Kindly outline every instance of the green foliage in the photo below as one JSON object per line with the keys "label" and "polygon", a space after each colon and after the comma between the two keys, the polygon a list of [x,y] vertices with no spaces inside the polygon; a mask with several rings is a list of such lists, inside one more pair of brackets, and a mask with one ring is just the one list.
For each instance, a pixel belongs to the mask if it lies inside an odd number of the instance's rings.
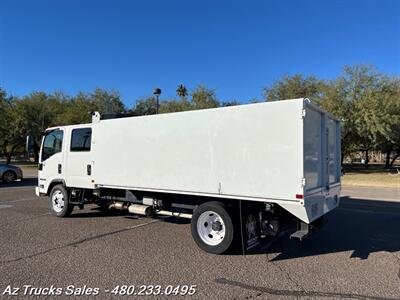
{"label": "green foliage", "polygon": [[10,123],[10,100],[7,94],[4,90],[0,89],[0,141],[4,141],[5,140],[8,133],[9,128],[8,124]]}
{"label": "green foliage", "polygon": [[188,100],[183,97],[179,100],[174,100],[176,99],[161,102],[159,112],[161,113],[165,113],[176,112],[192,110],[193,108],[192,103]]}
{"label": "green foliage", "polygon": [[98,111],[101,113],[122,113],[126,112],[126,108],[119,96],[118,92],[114,91],[109,92],[101,89],[97,89],[91,94],[80,93],[71,98],[65,97],[60,98],[59,100],[63,105],[63,113],[56,118],[57,124],[61,125],[65,125],[87,123],[91,121],[91,112]]}
{"label": "green foliage", "polygon": [[150,96],[152,97],[149,97],[137,100],[135,109],[133,111],[134,114],[138,116],[155,114],[156,112],[156,99],[154,96]]}
{"label": "green foliage", "polygon": [[312,76],[304,78],[302,74],[297,74],[293,76],[286,76],[276,82],[270,87],[264,88],[263,91],[265,101],[273,101],[286,99],[305,98],[319,99],[321,96],[326,84],[325,82],[316,78]]}
{"label": "green foliage", "polygon": [[192,98],[192,105],[194,109],[198,109],[215,108],[220,106],[220,104],[216,96],[216,94],[214,90],[208,89],[203,85],[199,85],[191,94]]}
{"label": "green foliage", "polygon": [[[161,101],[159,105],[159,113],[167,113],[185,111],[198,109],[202,109],[219,107],[220,103],[216,97],[215,91],[208,89],[204,85],[199,85],[191,94],[192,98],[190,100],[186,98],[187,94],[186,86],[180,85],[178,88],[177,93],[182,97],[178,100],[174,99]],[[136,106],[133,112],[136,115],[148,115],[156,113],[156,98],[152,96],[146,98],[140,99],[136,102]]]}
{"label": "green foliage", "polygon": [[35,158],[37,161],[39,147],[41,140],[42,133],[46,128],[54,126],[76,124],[91,122],[91,111],[110,112],[125,112],[125,107],[117,92],[113,91],[109,92],[100,89],[96,89],[92,94],[79,93],[76,97],[69,97],[61,93],[47,94],[43,92],[35,92],[21,98],[10,97],[2,90],[0,90],[0,147],[2,153],[9,160],[15,153],[18,148],[23,151],[27,135],[32,136],[34,143]]}
{"label": "green foliage", "polygon": [[97,88],[93,93],[89,95],[89,102],[92,102],[94,110],[96,110],[102,113],[122,113],[126,111],[125,105],[121,101],[119,93],[115,91],[108,92],[104,90]]}
{"label": "green foliage", "polygon": [[7,163],[9,163],[15,151],[21,144],[21,138],[23,135],[23,129],[19,126],[20,118],[17,112],[13,102],[14,99],[5,92],[4,90],[0,89],[0,153],[7,158]]}
{"label": "green foliage", "polygon": [[91,121],[91,112],[96,110],[94,103],[89,98],[86,94],[80,93],[74,97],[66,99],[62,101],[64,110],[63,113],[56,117],[55,122],[60,125],[65,125],[76,124],[87,123]]}

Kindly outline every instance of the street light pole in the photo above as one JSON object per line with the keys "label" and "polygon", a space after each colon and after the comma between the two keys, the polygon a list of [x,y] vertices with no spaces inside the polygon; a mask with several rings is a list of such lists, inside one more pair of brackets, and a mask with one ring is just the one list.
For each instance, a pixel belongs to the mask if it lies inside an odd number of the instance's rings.
{"label": "street light pole", "polygon": [[159,112],[159,95],[156,95],[156,114],[160,113]]}
{"label": "street light pole", "polygon": [[161,89],[159,88],[155,88],[153,92],[153,93],[156,97],[156,114],[160,113],[159,112],[159,96],[161,93]]}

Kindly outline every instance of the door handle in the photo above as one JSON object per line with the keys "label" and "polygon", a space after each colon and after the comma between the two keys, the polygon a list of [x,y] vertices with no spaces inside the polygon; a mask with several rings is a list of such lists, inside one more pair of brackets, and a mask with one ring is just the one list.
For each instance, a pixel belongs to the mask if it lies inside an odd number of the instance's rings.
{"label": "door handle", "polygon": [[91,175],[91,166],[89,163],[87,166],[87,175]]}
{"label": "door handle", "polygon": [[58,174],[61,174],[62,170],[62,165],[60,164],[58,164]]}

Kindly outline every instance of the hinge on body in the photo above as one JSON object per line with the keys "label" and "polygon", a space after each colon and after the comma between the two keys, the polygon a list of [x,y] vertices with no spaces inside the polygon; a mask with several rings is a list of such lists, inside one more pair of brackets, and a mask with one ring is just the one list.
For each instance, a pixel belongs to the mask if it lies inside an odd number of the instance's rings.
{"label": "hinge on body", "polygon": [[303,176],[303,178],[301,178],[301,186],[304,187],[306,186],[306,180]]}
{"label": "hinge on body", "polygon": [[306,109],[304,109],[306,108],[302,109],[302,118],[305,118],[306,114]]}

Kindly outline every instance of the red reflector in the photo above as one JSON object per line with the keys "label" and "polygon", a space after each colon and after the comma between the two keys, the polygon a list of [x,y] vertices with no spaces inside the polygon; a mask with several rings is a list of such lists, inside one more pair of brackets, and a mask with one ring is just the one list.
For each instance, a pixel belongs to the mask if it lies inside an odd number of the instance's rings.
{"label": "red reflector", "polygon": [[296,194],[296,199],[302,199],[305,197],[301,194]]}

